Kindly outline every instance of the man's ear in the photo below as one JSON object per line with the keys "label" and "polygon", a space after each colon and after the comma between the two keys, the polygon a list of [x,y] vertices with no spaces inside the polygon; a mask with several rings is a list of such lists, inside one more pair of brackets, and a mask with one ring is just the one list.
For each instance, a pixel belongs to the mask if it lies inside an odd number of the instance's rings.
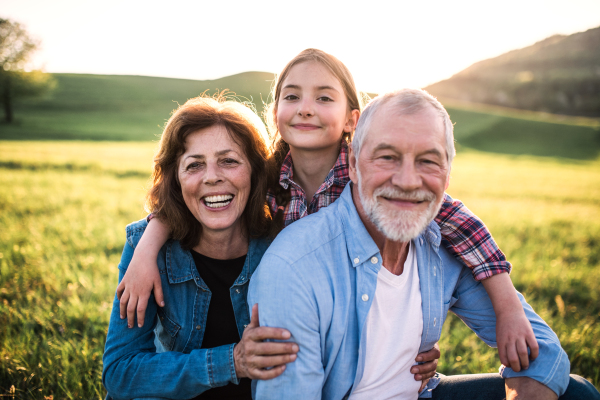
{"label": "man's ear", "polygon": [[449,186],[451,175],[451,168],[450,166],[446,180],[445,188],[444,191],[446,191]]}
{"label": "man's ear", "polygon": [[355,109],[351,110],[345,125],[343,129],[344,132],[349,133],[354,131],[356,127],[358,120],[360,116],[360,111]]}
{"label": "man's ear", "polygon": [[358,181],[358,177],[356,169],[356,165],[357,161],[355,153],[353,148],[352,143],[350,143],[349,148],[349,176],[352,182],[357,183]]}

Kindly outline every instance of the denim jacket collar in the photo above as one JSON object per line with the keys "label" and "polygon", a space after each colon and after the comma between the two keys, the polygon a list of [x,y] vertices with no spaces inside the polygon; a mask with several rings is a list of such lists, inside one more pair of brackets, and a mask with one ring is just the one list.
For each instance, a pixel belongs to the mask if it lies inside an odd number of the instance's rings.
{"label": "denim jacket collar", "polygon": [[[190,251],[182,249],[179,241],[171,240],[168,245],[167,249],[166,264],[168,278],[170,284],[176,284],[185,282],[191,280],[195,280],[197,286],[205,290],[209,290],[208,286],[204,283],[199,274]],[[258,241],[254,240],[250,240],[246,259],[242,271],[232,286],[239,286],[245,284],[250,278],[259,262],[263,252],[258,249]]]}

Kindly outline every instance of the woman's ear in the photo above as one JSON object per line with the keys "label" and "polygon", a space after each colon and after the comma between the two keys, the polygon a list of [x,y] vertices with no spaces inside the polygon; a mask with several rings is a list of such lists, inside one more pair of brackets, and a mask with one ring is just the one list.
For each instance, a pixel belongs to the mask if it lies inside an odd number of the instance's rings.
{"label": "woman's ear", "polygon": [[349,115],[343,130],[346,133],[350,133],[354,131],[356,127],[358,120],[360,116],[360,111],[356,109],[350,111]]}

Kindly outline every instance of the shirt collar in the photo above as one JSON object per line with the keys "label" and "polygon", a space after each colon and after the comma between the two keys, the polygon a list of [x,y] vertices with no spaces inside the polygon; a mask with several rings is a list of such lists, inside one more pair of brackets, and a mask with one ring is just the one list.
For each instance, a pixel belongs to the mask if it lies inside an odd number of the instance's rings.
{"label": "shirt collar", "polygon": [[[344,189],[338,201],[341,219],[344,226],[348,255],[352,261],[352,265],[356,267],[369,260],[379,253],[379,249],[365,227],[354,204],[351,189],[353,183],[349,183]],[[439,227],[433,220],[420,235],[413,239],[413,243],[417,242],[421,245],[426,241],[437,249],[439,248],[441,241],[441,235]]]}
{"label": "shirt collar", "polygon": [[[340,147],[340,152],[335,163],[329,172],[324,182],[330,187],[332,183],[343,187],[349,182],[348,169],[348,145],[346,141],[342,139]],[[285,189],[287,189],[293,177],[293,161],[291,156],[291,152],[288,152],[281,166],[279,184]],[[321,187],[318,191],[322,189]]]}

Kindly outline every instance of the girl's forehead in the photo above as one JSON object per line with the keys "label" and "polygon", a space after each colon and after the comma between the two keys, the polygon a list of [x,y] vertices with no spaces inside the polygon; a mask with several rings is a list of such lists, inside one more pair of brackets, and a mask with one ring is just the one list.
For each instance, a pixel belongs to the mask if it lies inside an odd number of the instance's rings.
{"label": "girl's forehead", "polygon": [[342,85],[339,79],[324,65],[316,61],[306,61],[297,64],[290,68],[290,69],[282,84],[282,88],[289,86],[307,86],[324,87],[329,86],[334,88],[343,93]]}

